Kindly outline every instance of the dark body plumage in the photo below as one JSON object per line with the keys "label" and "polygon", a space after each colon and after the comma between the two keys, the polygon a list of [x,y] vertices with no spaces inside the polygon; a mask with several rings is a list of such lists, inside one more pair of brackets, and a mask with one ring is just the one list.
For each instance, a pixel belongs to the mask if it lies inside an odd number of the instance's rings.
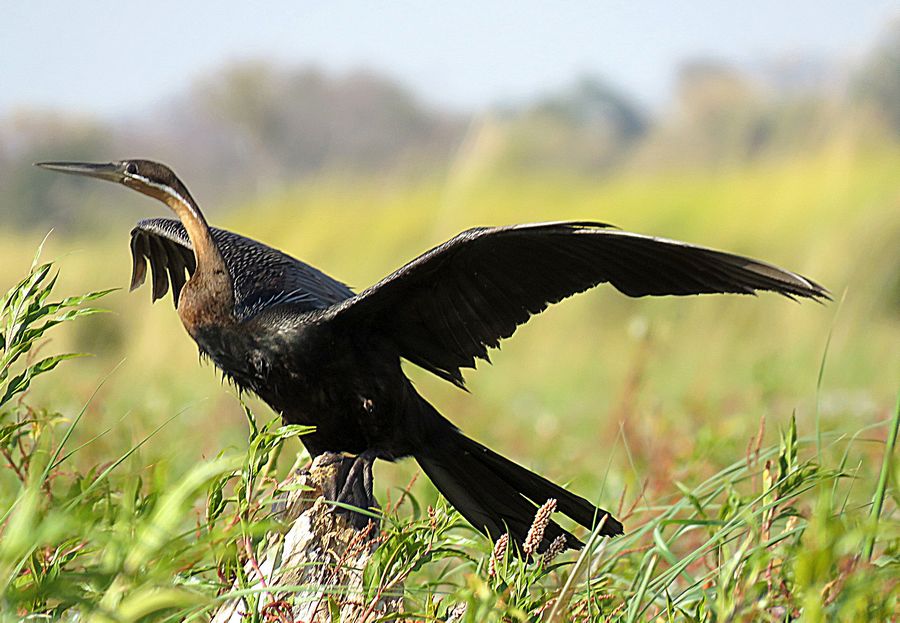
{"label": "dark body plumage", "polygon": [[[532,315],[569,296],[606,282],[629,296],[775,292],[790,297],[828,298],[827,291],[812,281],[763,262],[674,241],[623,232],[598,223],[565,222],[472,229],[427,252],[360,294],[321,272],[281,252],[231,232],[208,227],[194,201],[169,170],[149,161],[125,161],[108,165],[50,163],[47,168],[119,181],[166,202],[181,218],[142,220],[132,232],[133,289],[144,281],[150,261],[154,301],[171,289],[183,322],[204,353],[240,387],[257,394],[290,423],[315,425],[315,432],[301,439],[311,453],[343,452],[390,460],[413,456],[447,499],[475,526],[496,538],[508,531],[516,543],[523,543],[537,506],[554,497],[559,511],[589,528],[599,525],[601,535],[620,535],[623,526],[603,510],[466,437],[419,395],[401,369],[402,358],[463,388],[462,368],[471,368]],[[581,543],[553,521],[544,534],[543,547],[562,534],[573,548]]]}

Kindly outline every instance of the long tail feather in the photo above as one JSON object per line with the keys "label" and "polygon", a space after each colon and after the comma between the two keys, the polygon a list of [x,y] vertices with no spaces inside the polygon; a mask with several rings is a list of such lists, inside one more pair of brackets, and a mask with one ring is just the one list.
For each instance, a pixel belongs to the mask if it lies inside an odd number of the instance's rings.
{"label": "long tail feather", "polygon": [[[438,489],[459,512],[474,526],[495,540],[506,533],[521,547],[524,543],[538,507],[551,498],[557,500],[557,510],[590,530],[601,524],[600,535],[615,536],[623,533],[623,525],[604,510],[596,507],[587,500],[566,490],[550,481],[505,458],[466,436],[440,415],[425,401],[421,400],[422,409],[429,412],[421,414],[430,421],[428,441],[413,455]],[[558,536],[565,536],[567,545],[572,548],[581,548],[584,544],[552,520],[546,528],[538,551],[544,551]]]}

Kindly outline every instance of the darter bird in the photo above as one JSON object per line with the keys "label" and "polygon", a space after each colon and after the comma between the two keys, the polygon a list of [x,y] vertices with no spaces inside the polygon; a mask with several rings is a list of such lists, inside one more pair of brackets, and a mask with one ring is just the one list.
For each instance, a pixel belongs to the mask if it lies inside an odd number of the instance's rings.
{"label": "darter bird", "polygon": [[[468,438],[420,395],[400,367],[404,359],[463,389],[462,368],[472,368],[520,325],[552,303],[606,282],[630,297],[771,291],[793,298],[828,299],[828,290],[808,279],[765,262],[671,240],[630,233],[596,222],[555,222],[469,229],[413,260],[359,294],[315,268],[266,245],[225,230],[209,227],[196,201],[169,167],[146,159],[108,163],[40,162],[42,168],[112,181],[164,202],[179,218],[141,220],[130,234],[133,263],[132,290],[145,282],[148,259],[152,270],[152,299],[157,300],[171,288],[178,315],[200,350],[240,388],[257,394],[289,423],[315,426],[314,432],[301,438],[310,454],[345,453],[355,457],[346,478],[364,481],[364,493],[336,482],[334,496],[359,506],[375,506],[371,490],[371,466],[375,459],[390,461],[413,456],[437,488],[471,524],[495,540],[506,532],[521,547],[538,506],[554,497],[558,512],[607,537],[623,533],[623,526],[606,511]],[[562,535],[570,548],[583,543],[555,522],[549,523],[538,551],[542,551]]]}

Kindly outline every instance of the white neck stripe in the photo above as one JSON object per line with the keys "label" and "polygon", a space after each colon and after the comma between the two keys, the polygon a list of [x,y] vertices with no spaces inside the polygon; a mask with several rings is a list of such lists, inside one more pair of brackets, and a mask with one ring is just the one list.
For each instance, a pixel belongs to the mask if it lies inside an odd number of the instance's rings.
{"label": "white neck stripe", "polygon": [[132,174],[132,177],[150,186],[158,189],[187,206],[192,212],[196,213],[196,210],[192,204],[181,195],[175,191],[170,186],[152,181],[149,179],[140,175]]}

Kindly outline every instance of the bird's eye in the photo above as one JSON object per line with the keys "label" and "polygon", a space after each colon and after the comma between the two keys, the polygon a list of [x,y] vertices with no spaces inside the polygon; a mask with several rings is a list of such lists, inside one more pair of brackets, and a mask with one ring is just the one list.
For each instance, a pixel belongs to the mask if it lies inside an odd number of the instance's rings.
{"label": "bird's eye", "polygon": [[125,173],[133,175],[137,173],[137,168],[136,164],[130,162],[126,165],[125,169]]}

